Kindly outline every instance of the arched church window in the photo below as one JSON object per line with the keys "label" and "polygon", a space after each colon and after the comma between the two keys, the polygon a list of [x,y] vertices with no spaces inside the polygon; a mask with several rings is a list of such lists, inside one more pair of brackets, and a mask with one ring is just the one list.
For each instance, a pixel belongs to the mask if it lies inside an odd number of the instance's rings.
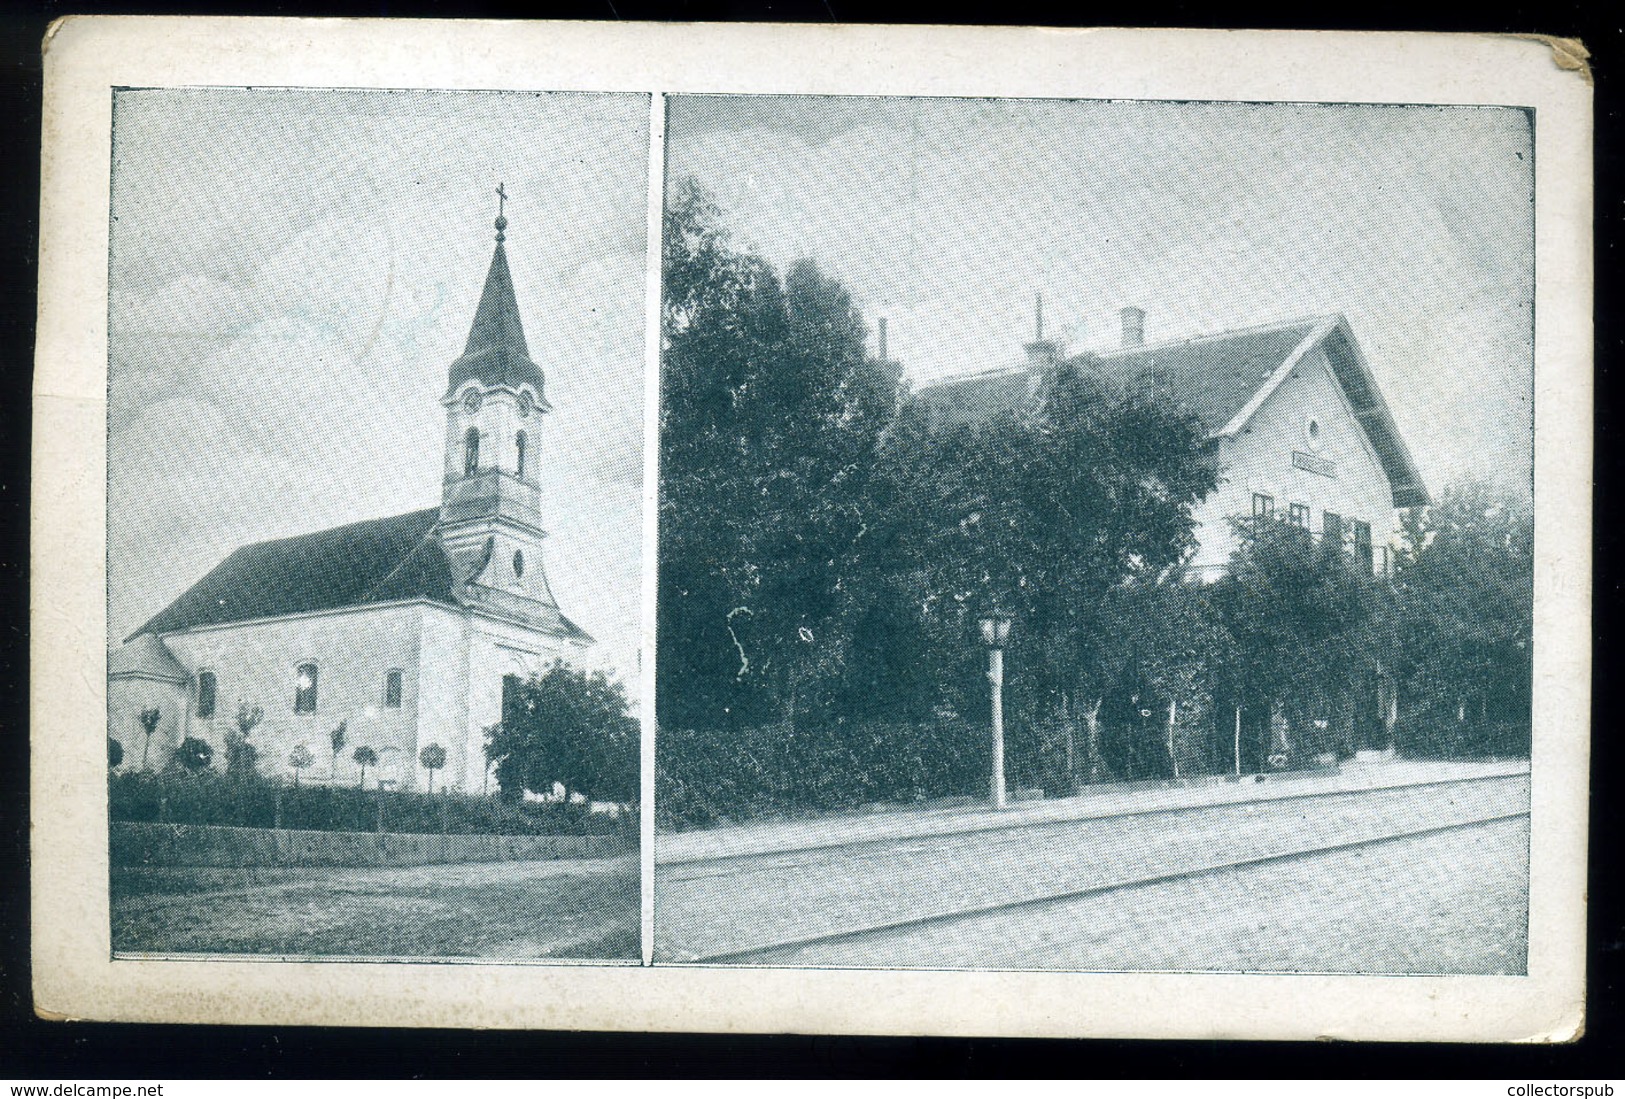
{"label": "arched church window", "polygon": [[521,479],[525,477],[526,469],[527,447],[527,437],[525,431],[519,431],[516,437],[517,467],[517,474]]}
{"label": "arched church window", "polygon": [[294,713],[315,713],[317,709],[318,689],[318,669],[314,663],[300,664],[296,672],[296,691],[294,707]]}
{"label": "arched church window", "polygon": [[386,676],[384,696],[384,704],[386,708],[397,709],[401,707],[402,701],[402,672],[398,670],[390,670]]}
{"label": "arched church window", "polygon": [[214,716],[216,704],[217,684],[216,675],[211,671],[204,671],[199,673],[196,711],[196,716],[200,718],[209,718]]}
{"label": "arched church window", "polygon": [[479,465],[480,435],[478,429],[470,426],[465,436],[465,476],[472,476],[478,471]]}

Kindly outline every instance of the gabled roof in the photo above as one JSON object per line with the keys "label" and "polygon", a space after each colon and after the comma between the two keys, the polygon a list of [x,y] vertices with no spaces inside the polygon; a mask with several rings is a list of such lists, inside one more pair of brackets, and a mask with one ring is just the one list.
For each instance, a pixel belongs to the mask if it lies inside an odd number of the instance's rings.
{"label": "gabled roof", "polygon": [[1287,323],[1235,331],[1207,337],[1100,353],[1096,358],[1102,368],[1124,383],[1148,379],[1173,390],[1210,435],[1232,434],[1225,428],[1287,361],[1295,361],[1306,352],[1321,322],[1311,318]]}
{"label": "gabled roof", "polygon": [[474,378],[488,386],[504,386],[517,390],[523,385],[530,385],[539,405],[546,410],[543,371],[530,357],[520,318],[503,242],[499,236],[463,354],[449,367],[448,399],[465,383]]}
{"label": "gabled roof", "polygon": [[150,633],[140,633],[127,643],[108,653],[108,678],[146,678],[178,683],[187,683],[191,676],[160,639]]}
{"label": "gabled roof", "polygon": [[[459,608],[481,600],[459,598],[460,582],[437,534],[438,507],[247,546],[234,552],[130,637],[139,643],[142,635],[160,635],[194,628],[417,599]],[[550,605],[538,626],[568,639],[590,643],[592,637]],[[490,608],[503,614],[505,604]]]}
{"label": "gabled roof", "polygon": [[[1328,315],[1245,329],[1195,339],[1114,350],[1079,358],[1078,365],[1092,365],[1123,385],[1148,380],[1172,390],[1212,438],[1236,435],[1303,357],[1317,346],[1322,347],[1355,417],[1363,427],[1389,479],[1395,508],[1427,504],[1428,494],[1344,317]],[[933,416],[953,422],[968,422],[1031,406],[1035,391],[1033,370],[1024,367],[947,380],[921,389],[919,398]]]}
{"label": "gabled roof", "polygon": [[366,521],[294,537],[250,545],[235,551],[135,633],[161,634],[192,628],[420,597],[454,605],[452,573],[438,539],[431,534],[441,512],[433,508],[388,518]]}

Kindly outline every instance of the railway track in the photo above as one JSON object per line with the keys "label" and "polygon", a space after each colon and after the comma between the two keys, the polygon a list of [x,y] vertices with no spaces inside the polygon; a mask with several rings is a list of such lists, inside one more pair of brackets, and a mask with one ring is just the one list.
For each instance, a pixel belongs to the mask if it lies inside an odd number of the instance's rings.
{"label": "railway track", "polygon": [[1528,773],[1515,773],[1182,805],[1112,811],[1054,819],[995,821],[902,835],[866,836],[662,862],[657,873],[657,953],[667,960],[704,964],[751,964],[803,950],[874,941],[878,949],[961,922],[1197,879],[1528,818]]}
{"label": "railway track", "polygon": [[961,909],[786,940],[690,958],[691,964],[748,965],[754,960],[760,963],[778,954],[809,948],[859,943],[998,914],[1030,910],[1116,893],[1214,876],[1230,872],[1368,848],[1404,840],[1439,835],[1528,818],[1528,809],[1516,812],[1391,833],[1387,835],[1227,861],[1165,873],[1152,874],[1006,902],[971,906]]}
{"label": "railway track", "polygon": [[[1528,781],[1527,771],[1326,791],[1296,792],[1246,799],[1241,798],[1196,804],[1119,810],[1036,820],[1000,820],[993,818],[971,826],[912,834],[864,837],[757,850],[746,850],[664,859],[656,856],[658,870],[667,874],[687,868],[816,853],[841,851],[1020,830],[1059,830],[1085,823],[1146,819],[1329,799],[1344,799],[1406,791]],[[669,880],[684,880],[679,875]]]}

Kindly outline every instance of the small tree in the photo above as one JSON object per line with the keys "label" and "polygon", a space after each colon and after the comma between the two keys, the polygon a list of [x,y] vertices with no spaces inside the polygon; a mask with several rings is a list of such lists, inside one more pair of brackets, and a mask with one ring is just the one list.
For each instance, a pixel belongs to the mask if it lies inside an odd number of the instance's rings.
{"label": "small tree", "polygon": [[197,773],[209,768],[212,762],[214,751],[208,743],[196,737],[186,737],[175,753],[174,759],[180,766],[192,773]]}
{"label": "small tree", "polygon": [[246,777],[254,772],[258,754],[257,750],[249,741],[252,732],[263,719],[263,709],[258,706],[251,707],[245,702],[241,702],[235,720],[236,734],[227,741],[227,773],[239,777]]}
{"label": "small tree", "polygon": [[503,722],[487,732],[486,757],[495,764],[502,798],[520,800],[524,791],[549,792],[558,783],[566,792],[587,798],[621,802],[635,801],[638,790],[638,724],[630,715],[624,688],[600,671],[582,672],[556,660],[544,673],[509,692]]}
{"label": "small tree", "polygon": [[447,754],[445,749],[437,743],[430,743],[421,750],[419,757],[419,762],[429,773],[429,794],[433,793],[435,771],[444,767],[447,760]]}
{"label": "small tree", "polygon": [[110,770],[116,768],[123,762],[124,752],[121,743],[109,735],[108,740],[108,764]]}
{"label": "small tree", "polygon": [[332,755],[332,776],[336,778],[338,755],[345,746],[347,721],[341,720],[337,726],[330,732],[330,740]]}
{"label": "small tree", "polygon": [[296,789],[299,785],[300,773],[304,768],[312,766],[314,762],[312,754],[304,744],[299,744],[292,749],[289,756],[289,763],[294,772]]}
{"label": "small tree", "polygon": [[141,764],[141,769],[146,770],[151,738],[159,723],[161,716],[161,711],[153,706],[142,710],[139,716],[139,720],[145,736]]}
{"label": "small tree", "polygon": [[375,750],[365,744],[355,747],[352,757],[360,768],[360,777],[357,788],[364,788],[365,774],[367,767],[377,764],[378,756]]}

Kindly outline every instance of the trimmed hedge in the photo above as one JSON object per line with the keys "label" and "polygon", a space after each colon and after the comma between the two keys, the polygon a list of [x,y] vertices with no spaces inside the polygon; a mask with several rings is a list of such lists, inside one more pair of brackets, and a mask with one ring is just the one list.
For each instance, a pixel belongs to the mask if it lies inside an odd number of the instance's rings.
{"label": "trimmed hedge", "polygon": [[635,815],[628,822],[589,812],[587,805],[558,803],[502,803],[495,798],[446,793],[364,790],[348,786],[284,785],[259,777],[240,779],[209,770],[196,773],[131,771],[110,778],[110,816],[113,821],[285,829],[293,830],[512,835],[604,835],[635,827]]}
{"label": "trimmed hedge", "polygon": [[764,726],[735,730],[661,729],[658,740],[655,805],[659,825],[671,829],[706,827],[723,821],[848,809],[875,802],[915,802],[935,797],[977,795],[985,792],[991,749],[986,729],[954,720],[929,724],[861,723],[816,729]]}

